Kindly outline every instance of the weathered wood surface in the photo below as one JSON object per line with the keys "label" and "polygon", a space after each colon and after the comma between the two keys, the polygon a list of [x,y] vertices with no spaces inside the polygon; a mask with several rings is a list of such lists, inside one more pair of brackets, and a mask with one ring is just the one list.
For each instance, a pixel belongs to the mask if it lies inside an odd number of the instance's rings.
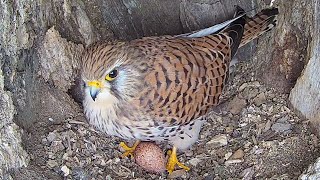
{"label": "weathered wood surface", "polygon": [[308,62],[307,66],[303,71],[301,77],[297,81],[296,85],[292,90],[290,94],[290,101],[295,109],[299,111],[304,116],[309,119],[319,135],[320,135],[320,35],[319,37],[320,31],[320,1],[315,1],[314,7],[313,7],[312,11],[314,11],[313,22],[313,28],[310,29],[312,33],[311,36],[311,40],[309,48]]}
{"label": "weathered wood surface", "polygon": [[270,86],[275,88],[282,92],[287,93],[292,89],[304,66],[308,60],[310,48],[315,48],[311,42],[313,38],[314,18],[315,0],[305,1],[283,1],[275,1],[280,8],[280,13],[278,17],[278,23],[276,29],[268,34],[274,37],[270,40],[266,38],[259,39],[257,50],[253,65],[256,66],[256,76],[261,80]]}

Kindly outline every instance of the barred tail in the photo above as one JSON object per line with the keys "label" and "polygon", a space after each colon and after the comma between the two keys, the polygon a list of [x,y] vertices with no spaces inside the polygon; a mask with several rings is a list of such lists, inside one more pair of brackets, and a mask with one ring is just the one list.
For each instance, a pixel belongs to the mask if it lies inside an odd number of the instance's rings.
{"label": "barred tail", "polygon": [[265,9],[251,18],[247,17],[247,21],[244,28],[244,33],[239,47],[241,47],[259,36],[264,33],[268,31],[273,28],[276,24],[275,16],[279,13],[277,8],[273,8],[271,9]]}
{"label": "barred tail", "polygon": [[236,7],[236,11],[234,17],[237,17],[242,16],[233,22],[222,31],[223,33],[227,33],[231,38],[232,39],[231,50],[231,58],[234,56],[238,49],[240,44],[241,44],[243,38],[242,38],[244,34],[246,21],[246,17],[245,12],[241,7],[237,6]]}

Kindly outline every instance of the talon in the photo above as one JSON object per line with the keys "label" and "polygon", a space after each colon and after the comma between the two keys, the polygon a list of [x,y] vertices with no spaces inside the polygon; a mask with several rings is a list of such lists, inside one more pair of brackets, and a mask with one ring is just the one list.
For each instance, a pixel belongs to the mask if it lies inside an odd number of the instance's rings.
{"label": "talon", "polygon": [[125,151],[121,156],[122,158],[129,157],[133,158],[133,154],[137,146],[140,142],[141,141],[136,141],[132,147],[127,146],[124,142],[120,142],[120,144],[119,144]]}
{"label": "talon", "polygon": [[176,151],[177,151],[176,147],[173,147],[172,152],[170,149],[167,153],[169,156],[168,162],[166,167],[168,172],[169,172],[170,175],[174,170],[176,164],[177,165],[181,168],[186,169],[184,170],[189,171],[190,169],[190,168],[179,162],[177,158],[177,154]]}

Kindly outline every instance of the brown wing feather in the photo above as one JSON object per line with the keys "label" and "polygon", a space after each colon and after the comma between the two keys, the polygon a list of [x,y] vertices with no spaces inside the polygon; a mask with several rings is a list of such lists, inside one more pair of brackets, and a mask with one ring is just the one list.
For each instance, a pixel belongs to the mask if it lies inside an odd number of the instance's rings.
{"label": "brown wing feather", "polygon": [[217,34],[205,37],[192,39],[180,38],[167,38],[163,40],[163,38],[147,38],[135,41],[134,44],[142,50],[145,54],[145,60],[149,62],[153,68],[145,77],[145,81],[148,87],[144,91],[140,93],[140,107],[150,114],[151,113],[154,119],[171,125],[187,123],[194,119],[207,113],[209,108],[217,104],[223,88],[228,71],[229,62],[231,58],[230,37],[224,34]]}
{"label": "brown wing feather", "polygon": [[[145,38],[131,42],[136,49],[140,49],[144,54],[141,60],[148,63],[150,68],[143,81],[146,83],[146,88],[139,94],[139,106],[141,111],[145,111],[153,119],[157,122],[161,122],[170,126],[187,123],[207,113],[210,107],[217,105],[228,75],[229,62],[241,43],[241,45],[263,33],[267,28],[274,21],[273,17],[276,12],[271,10],[265,10],[258,14],[246,23],[244,18],[240,18],[220,33],[198,38],[176,38],[169,36]],[[245,36],[243,39],[243,32]]]}

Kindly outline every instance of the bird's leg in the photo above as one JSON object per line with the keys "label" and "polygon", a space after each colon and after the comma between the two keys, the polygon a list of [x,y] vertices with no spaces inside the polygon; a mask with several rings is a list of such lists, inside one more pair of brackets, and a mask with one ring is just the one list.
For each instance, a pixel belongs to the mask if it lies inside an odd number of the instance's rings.
{"label": "bird's leg", "polygon": [[170,175],[172,173],[175,167],[175,165],[177,165],[182,168],[186,170],[187,171],[191,170],[190,169],[190,168],[179,162],[177,158],[177,149],[174,145],[171,152],[170,150],[169,153],[168,151],[169,157],[168,161],[166,167],[166,168]]}
{"label": "bird's leg", "polygon": [[134,154],[135,149],[140,142],[141,141],[137,140],[132,147],[127,146],[124,142],[122,142],[119,144],[125,151],[121,156],[122,158],[127,157],[133,157],[133,152]]}

